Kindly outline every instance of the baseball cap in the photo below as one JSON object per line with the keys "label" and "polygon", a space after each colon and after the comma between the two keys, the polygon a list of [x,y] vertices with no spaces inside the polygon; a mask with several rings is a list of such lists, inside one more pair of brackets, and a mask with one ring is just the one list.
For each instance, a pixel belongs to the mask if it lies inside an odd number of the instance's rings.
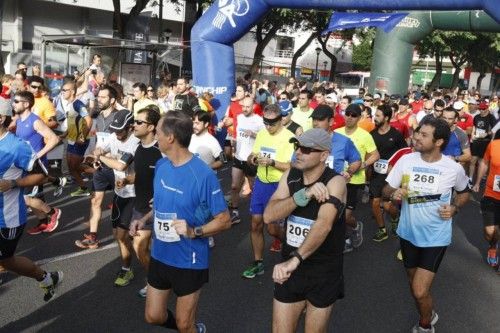
{"label": "baseball cap", "polygon": [[356,114],[357,116],[361,115],[362,111],[362,110],[359,104],[351,104],[346,108],[345,113],[346,114]]}
{"label": "baseball cap", "polygon": [[322,119],[328,118],[332,118],[334,113],[333,109],[327,105],[320,105],[315,108],[310,117],[310,118],[324,120]]}
{"label": "baseball cap", "polygon": [[362,99],[356,99],[352,101],[352,104],[363,104],[364,100]]}
{"label": "baseball cap", "polygon": [[287,116],[289,113],[293,111],[293,107],[291,102],[286,100],[282,101],[281,101],[278,103],[281,111],[281,115],[283,116]]}
{"label": "baseball cap", "polygon": [[390,94],[390,99],[393,100],[397,100],[401,99],[401,95],[399,94],[392,94],[391,96]]}
{"label": "baseball cap", "polygon": [[453,103],[453,109],[457,110],[458,111],[462,110],[464,108],[465,104],[461,101],[457,101]]}
{"label": "baseball cap", "polygon": [[479,109],[482,110],[487,110],[489,106],[487,102],[481,102],[479,105]]}
{"label": "baseball cap", "polygon": [[468,100],[468,104],[473,104],[473,105],[477,104],[477,100],[476,102],[475,98],[469,98]]}
{"label": "baseball cap", "polygon": [[376,92],[373,96],[374,99],[380,99],[381,97],[381,95],[377,93]]}
{"label": "baseball cap", "polygon": [[296,138],[295,137],[290,139],[289,142],[292,143],[298,142],[302,146],[315,149],[326,151],[331,151],[331,137],[324,129],[314,128],[306,131],[303,134]]}
{"label": "baseball cap", "polygon": [[333,93],[329,93],[331,94],[326,95],[326,100],[331,102],[338,103],[338,99],[337,94]]}
{"label": "baseball cap", "polygon": [[409,105],[409,102],[407,98],[404,98],[400,100],[399,104],[402,105]]}
{"label": "baseball cap", "polygon": [[133,123],[133,114],[128,110],[124,109],[119,111],[115,114],[115,115],[113,120],[109,127],[110,131],[113,132],[119,132],[124,130],[130,125]]}
{"label": "baseball cap", "polygon": [[10,102],[11,101],[0,97],[0,115],[8,116],[12,116],[12,106]]}

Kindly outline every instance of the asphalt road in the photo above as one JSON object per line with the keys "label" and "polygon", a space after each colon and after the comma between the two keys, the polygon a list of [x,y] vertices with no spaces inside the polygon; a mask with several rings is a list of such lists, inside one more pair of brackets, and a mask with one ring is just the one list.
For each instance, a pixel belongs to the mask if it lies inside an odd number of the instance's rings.
{"label": "asphalt road", "polygon": [[[80,251],[73,243],[88,229],[89,198],[69,198],[69,192],[75,188],[70,186],[65,191],[62,197],[55,199],[48,193],[49,201],[62,210],[61,226],[53,233],[33,236],[24,234],[16,254],[27,256],[41,263],[45,270],[64,270],[65,278],[54,299],[47,303],[42,300],[42,292],[35,281],[8,273],[1,275],[3,283],[0,287],[0,332],[164,332],[164,329],[147,325],[143,320],[144,300],[137,296],[137,291],[144,286],[146,276],[136,261],[132,262],[136,277],[129,286],[121,288],[114,287],[115,274],[120,268],[117,249],[112,240],[108,209],[104,213],[99,236],[104,241],[98,250]],[[335,304],[328,332],[410,332],[418,317],[408,288],[403,264],[395,258],[399,242],[393,237],[380,244],[371,240],[376,228],[368,206],[361,204],[355,214],[365,225],[365,240],[362,247],[345,256],[344,270],[346,285],[346,297]],[[471,201],[454,220],[453,241],[444,258],[432,290],[440,319],[436,327],[437,332],[499,332],[500,276],[485,264],[486,243],[482,238],[482,222],[477,201]],[[209,332],[271,332],[273,285],[271,275],[273,265],[279,261],[279,254],[265,251],[265,274],[252,280],[244,280],[239,276],[252,259],[249,234],[248,200],[244,200],[240,208],[243,222],[215,238],[216,246],[212,252],[210,281],[203,289],[200,301],[198,319],[206,324]],[[220,175],[227,193],[229,172],[225,170]],[[36,222],[31,218],[29,227]],[[267,238],[266,249],[271,244]]]}

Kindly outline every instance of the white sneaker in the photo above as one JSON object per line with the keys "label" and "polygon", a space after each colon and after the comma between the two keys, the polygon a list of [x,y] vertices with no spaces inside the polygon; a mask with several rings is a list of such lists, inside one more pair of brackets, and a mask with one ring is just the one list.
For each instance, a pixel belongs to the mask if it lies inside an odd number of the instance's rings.
{"label": "white sneaker", "polygon": [[147,292],[147,285],[138,291],[138,295],[143,298],[146,298]]}
{"label": "white sneaker", "polygon": [[361,221],[357,221],[357,229],[353,229],[353,232],[351,236],[352,245],[355,249],[356,248],[360,247],[363,241],[363,224]]}
{"label": "white sneaker", "polygon": [[209,243],[209,247],[212,248],[215,246],[215,242],[213,237],[208,237]]}

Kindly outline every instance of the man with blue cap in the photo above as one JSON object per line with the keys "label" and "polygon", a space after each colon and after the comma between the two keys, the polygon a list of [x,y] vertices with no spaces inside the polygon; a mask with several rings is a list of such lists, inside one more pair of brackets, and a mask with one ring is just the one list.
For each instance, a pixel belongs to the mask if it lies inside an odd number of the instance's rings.
{"label": "man with blue cap", "polygon": [[299,136],[304,132],[302,127],[297,123],[292,120],[293,108],[293,106],[291,102],[287,100],[283,100],[278,103],[281,111],[282,120],[281,120],[283,127],[284,127],[294,134],[295,136]]}

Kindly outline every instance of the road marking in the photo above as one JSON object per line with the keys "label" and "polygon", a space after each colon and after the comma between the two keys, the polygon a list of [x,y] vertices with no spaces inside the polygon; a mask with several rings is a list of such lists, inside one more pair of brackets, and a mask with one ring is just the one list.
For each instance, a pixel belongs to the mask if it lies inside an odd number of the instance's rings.
{"label": "road marking", "polygon": [[[38,261],[34,262],[38,265],[45,265],[51,263],[62,261],[68,259],[85,255],[92,254],[115,248],[118,246],[116,242],[107,245],[96,249],[90,249],[63,255],[57,256],[50,258],[42,259]],[[113,238],[112,236],[102,239],[101,241],[105,242],[106,241]]]}

